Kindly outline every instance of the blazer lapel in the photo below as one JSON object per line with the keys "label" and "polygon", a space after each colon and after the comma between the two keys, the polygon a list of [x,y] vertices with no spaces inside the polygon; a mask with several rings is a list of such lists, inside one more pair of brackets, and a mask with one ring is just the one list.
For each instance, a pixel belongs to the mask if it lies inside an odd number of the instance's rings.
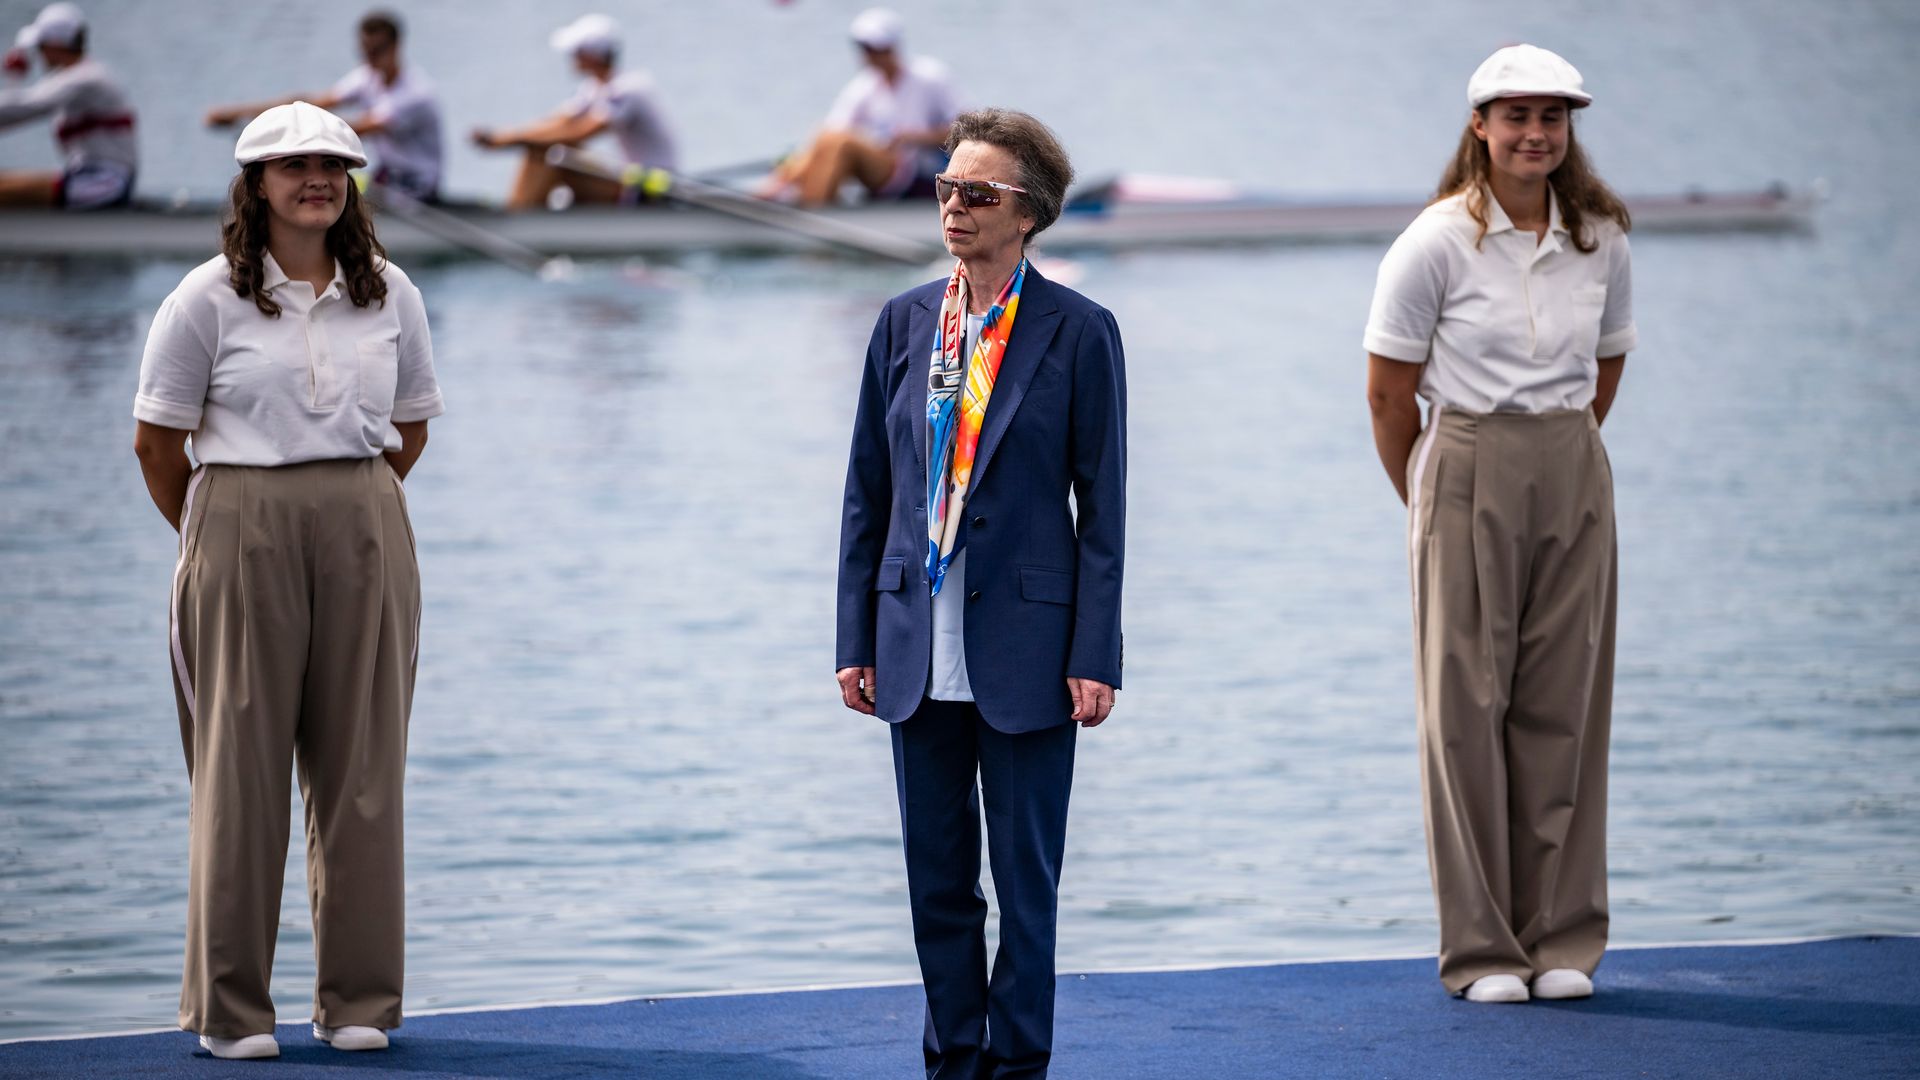
{"label": "blazer lapel", "polygon": [[976,492],[986,476],[993,456],[1038,369],[1040,362],[1057,331],[1061,318],[1053,296],[1053,286],[1029,265],[1011,335],[985,416],[975,465],[973,485]]}

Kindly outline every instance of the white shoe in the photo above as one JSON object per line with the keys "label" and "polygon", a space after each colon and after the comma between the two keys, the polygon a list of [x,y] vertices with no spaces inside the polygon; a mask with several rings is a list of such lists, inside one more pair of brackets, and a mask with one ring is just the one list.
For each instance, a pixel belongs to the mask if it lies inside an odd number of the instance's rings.
{"label": "white shoe", "polygon": [[336,1049],[344,1051],[376,1050],[388,1048],[389,1042],[386,1032],[378,1028],[352,1025],[331,1029],[315,1022],[312,1028],[313,1035],[318,1040],[329,1044]]}
{"label": "white shoe", "polygon": [[1509,974],[1497,974],[1480,978],[1466,988],[1464,995],[1468,1001],[1483,1003],[1523,1003],[1529,1000],[1528,986],[1517,976]]}
{"label": "white shoe", "polygon": [[274,1036],[270,1032],[233,1039],[200,1035],[199,1044],[217,1058],[226,1059],[251,1059],[279,1057],[280,1049]]}
{"label": "white shoe", "polygon": [[1593,985],[1590,978],[1579,970],[1561,968],[1549,970],[1535,977],[1532,986],[1533,996],[1545,1000],[1573,999],[1590,997],[1593,993]]}

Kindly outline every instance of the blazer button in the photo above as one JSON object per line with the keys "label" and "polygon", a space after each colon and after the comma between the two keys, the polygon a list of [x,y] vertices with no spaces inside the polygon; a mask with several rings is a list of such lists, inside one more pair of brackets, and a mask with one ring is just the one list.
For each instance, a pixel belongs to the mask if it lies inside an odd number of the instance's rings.
{"label": "blazer button", "polygon": [[975,590],[970,593],[968,597],[969,601],[977,601],[981,599],[982,595],[981,591]]}
{"label": "blazer button", "polygon": [[987,523],[987,518],[983,515],[979,515],[972,519],[971,526],[977,529],[986,527]]}

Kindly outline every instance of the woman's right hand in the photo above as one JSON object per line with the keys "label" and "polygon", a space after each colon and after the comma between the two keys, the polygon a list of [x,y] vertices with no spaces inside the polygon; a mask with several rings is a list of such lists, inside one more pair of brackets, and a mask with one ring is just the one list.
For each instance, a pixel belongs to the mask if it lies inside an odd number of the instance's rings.
{"label": "woman's right hand", "polygon": [[875,669],[871,666],[840,668],[836,675],[842,694],[844,704],[850,709],[866,715],[874,715],[876,711],[872,701],[874,690]]}

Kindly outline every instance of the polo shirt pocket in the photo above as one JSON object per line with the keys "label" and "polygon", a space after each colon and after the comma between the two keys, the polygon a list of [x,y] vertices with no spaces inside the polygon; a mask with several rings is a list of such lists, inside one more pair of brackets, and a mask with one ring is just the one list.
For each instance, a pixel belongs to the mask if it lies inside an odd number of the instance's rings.
{"label": "polo shirt pocket", "polygon": [[1071,605],[1074,601],[1074,575],[1068,571],[1040,567],[1024,566],[1019,569],[1022,598],[1027,600],[1054,604]]}
{"label": "polo shirt pocket", "polygon": [[397,382],[397,343],[385,340],[360,341],[356,347],[358,363],[359,404],[364,410],[382,417],[390,416],[394,404]]}
{"label": "polo shirt pocket", "polygon": [[905,559],[900,557],[882,558],[877,571],[874,586],[874,591],[887,592],[900,590],[903,580]]}
{"label": "polo shirt pocket", "polygon": [[1604,282],[1575,287],[1571,295],[1572,316],[1571,339],[1575,354],[1580,357],[1594,357],[1601,334],[1601,323],[1607,299],[1608,287]]}

